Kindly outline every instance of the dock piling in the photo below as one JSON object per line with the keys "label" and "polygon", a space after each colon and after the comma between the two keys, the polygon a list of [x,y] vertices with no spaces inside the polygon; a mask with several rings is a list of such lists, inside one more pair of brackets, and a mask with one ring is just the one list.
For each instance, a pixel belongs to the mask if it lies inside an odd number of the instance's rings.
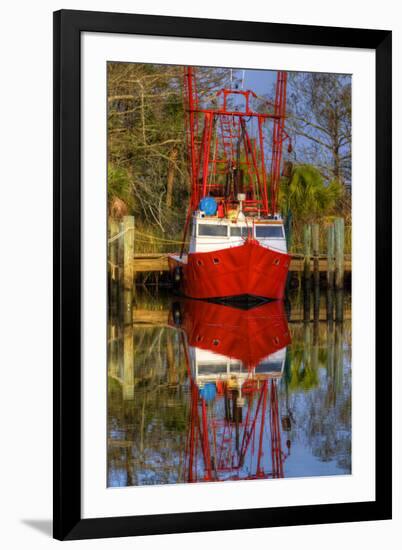
{"label": "dock piling", "polygon": [[132,317],[132,307],[134,284],[134,266],[133,262],[134,258],[134,216],[125,216],[123,219],[123,275],[124,301],[123,303],[124,311],[123,315],[125,323],[131,323]]}
{"label": "dock piling", "polygon": [[311,277],[311,225],[305,225],[303,230],[304,246],[304,281],[303,312],[304,322],[310,322],[310,311]]}
{"label": "dock piling", "polygon": [[332,224],[327,227],[327,321],[332,323],[333,319],[333,306],[334,302],[333,297],[334,277],[335,269],[335,232],[334,225]]}
{"label": "dock piling", "polygon": [[123,295],[124,297],[123,280],[123,275],[124,253],[124,242],[122,236],[121,236],[124,232],[124,225],[121,220],[118,224],[118,232],[119,236],[116,240],[117,244],[117,267],[118,265],[117,274],[118,291],[117,300],[118,305],[117,310],[119,320],[122,318],[124,310],[124,302]]}
{"label": "dock piling", "polygon": [[123,401],[134,399],[134,343],[133,326],[126,324],[123,330]]}
{"label": "dock piling", "polygon": [[319,224],[313,224],[311,229],[312,237],[313,264],[313,281],[314,285],[313,296],[313,313],[314,321],[317,322],[319,318],[320,300],[320,282],[319,259]]}
{"label": "dock piling", "polygon": [[343,322],[343,298],[344,276],[344,218],[337,218],[335,221],[335,284],[336,291],[335,302],[335,320],[339,322]]}
{"label": "dock piling", "polygon": [[[118,264],[118,239],[109,242],[109,274],[110,272],[109,281],[109,286],[110,298],[109,302],[111,306],[113,316],[116,316],[117,312],[118,296],[119,269]],[[108,229],[109,235],[109,239],[111,239],[117,235],[119,231],[119,225],[117,221],[109,218],[109,224]]]}
{"label": "dock piling", "polygon": [[319,286],[319,276],[320,278],[319,271],[319,225],[315,223],[316,224],[312,224],[311,228],[313,259],[314,284],[314,285]]}
{"label": "dock piling", "polygon": [[305,280],[309,280],[311,275],[311,266],[310,268],[311,260],[311,225],[306,224],[303,229],[304,253],[304,276]]}
{"label": "dock piling", "polygon": [[335,260],[335,229],[333,223],[327,227],[327,288],[332,289],[334,285]]}
{"label": "dock piling", "polygon": [[343,289],[344,283],[344,218],[336,218],[334,226],[335,228],[335,285],[336,289]]}
{"label": "dock piling", "polygon": [[343,289],[337,289],[335,292],[335,321],[339,322],[343,322],[344,318],[343,319],[344,313],[344,293]]}

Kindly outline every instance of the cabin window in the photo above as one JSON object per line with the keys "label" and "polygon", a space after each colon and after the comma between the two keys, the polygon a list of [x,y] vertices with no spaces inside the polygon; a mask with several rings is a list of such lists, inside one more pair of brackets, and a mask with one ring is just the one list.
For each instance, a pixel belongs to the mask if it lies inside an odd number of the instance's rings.
{"label": "cabin window", "polygon": [[243,363],[231,363],[230,366],[230,372],[234,372],[239,373],[243,371],[244,370],[242,364]]}
{"label": "cabin window", "polygon": [[283,230],[282,226],[278,225],[269,225],[265,226],[261,225],[256,225],[255,230],[255,236],[258,238],[283,238]]}
{"label": "cabin window", "polygon": [[256,374],[273,373],[277,373],[281,372],[282,368],[282,362],[278,362],[276,361],[274,362],[263,362],[256,366],[255,371]]}
{"label": "cabin window", "polygon": [[199,364],[198,367],[198,374],[201,375],[210,375],[223,374],[227,372],[227,364],[225,363],[217,363],[213,364]]}
{"label": "cabin window", "polygon": [[198,229],[198,235],[201,236],[212,236],[227,237],[227,226],[225,225],[202,224],[201,224],[199,224]]}
{"label": "cabin window", "polygon": [[250,228],[246,227],[245,227],[234,226],[230,227],[230,236],[233,237],[241,237],[246,238],[248,234],[248,229]]}

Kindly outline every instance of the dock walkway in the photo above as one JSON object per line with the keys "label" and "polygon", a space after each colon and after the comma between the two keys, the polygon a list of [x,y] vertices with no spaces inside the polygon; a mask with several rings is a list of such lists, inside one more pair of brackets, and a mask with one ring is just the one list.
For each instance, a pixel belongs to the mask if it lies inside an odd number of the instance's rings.
{"label": "dock walkway", "polygon": [[[146,253],[141,254],[134,254],[133,267],[135,272],[161,272],[168,271],[168,253]],[[292,254],[292,258],[289,270],[291,272],[303,272],[304,266],[304,258],[303,254]],[[319,261],[319,272],[327,272],[327,268],[328,262],[326,256],[320,256]],[[345,258],[344,268],[345,272],[351,272],[352,264],[351,258]],[[311,260],[311,270],[313,270],[313,257]]]}

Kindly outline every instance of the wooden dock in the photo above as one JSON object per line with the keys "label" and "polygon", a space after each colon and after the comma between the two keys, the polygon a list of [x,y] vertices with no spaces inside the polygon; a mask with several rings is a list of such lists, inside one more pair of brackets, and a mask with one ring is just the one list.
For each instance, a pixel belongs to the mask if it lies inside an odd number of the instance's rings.
{"label": "wooden dock", "polygon": [[[133,309],[133,320],[134,326],[150,327],[155,326],[169,326],[169,320],[170,310],[160,310],[142,309]],[[304,313],[302,308],[292,308],[288,320],[289,323],[298,322],[302,322],[304,319]],[[319,321],[327,321],[327,309],[325,307],[320,307],[319,314]],[[351,320],[351,310],[347,309],[344,314],[344,321]],[[311,314],[311,321],[313,321],[313,317]]]}
{"label": "wooden dock", "polygon": [[[146,272],[164,272],[168,271],[168,253],[150,253],[146,254],[134,254],[133,269],[135,273]],[[289,270],[292,272],[303,272],[304,268],[304,256],[301,254],[293,254]],[[327,272],[328,262],[326,256],[319,256],[318,267],[320,272]],[[345,272],[351,272],[352,264],[351,259],[345,258],[344,267]],[[313,264],[314,260],[311,258],[311,272],[314,268]]]}

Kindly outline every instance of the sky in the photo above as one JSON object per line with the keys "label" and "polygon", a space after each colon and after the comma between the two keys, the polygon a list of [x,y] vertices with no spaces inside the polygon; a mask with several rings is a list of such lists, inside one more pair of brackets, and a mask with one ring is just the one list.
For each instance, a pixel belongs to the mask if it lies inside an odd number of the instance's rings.
{"label": "sky", "polygon": [[270,91],[276,80],[276,71],[256,70],[245,70],[244,88],[245,90],[249,89],[254,91],[258,95],[263,95]]}

